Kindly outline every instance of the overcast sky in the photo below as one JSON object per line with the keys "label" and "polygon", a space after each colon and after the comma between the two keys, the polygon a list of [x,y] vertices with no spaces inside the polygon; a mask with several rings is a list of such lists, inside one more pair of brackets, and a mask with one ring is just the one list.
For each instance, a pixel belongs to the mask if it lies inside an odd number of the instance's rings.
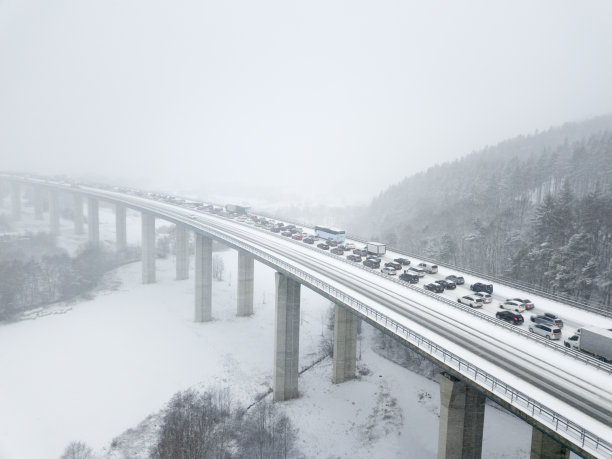
{"label": "overcast sky", "polygon": [[511,137],[567,122],[612,113],[612,1],[532,1],[293,1],[16,0],[0,0],[0,169],[72,174],[83,173],[129,178],[151,187],[234,191],[246,198],[281,192],[284,198],[298,191],[316,200],[326,196],[329,203],[365,201],[404,177]]}

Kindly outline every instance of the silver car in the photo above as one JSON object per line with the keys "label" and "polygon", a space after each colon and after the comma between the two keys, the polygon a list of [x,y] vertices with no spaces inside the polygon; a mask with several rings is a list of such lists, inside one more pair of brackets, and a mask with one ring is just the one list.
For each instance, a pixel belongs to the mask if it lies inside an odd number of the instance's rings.
{"label": "silver car", "polygon": [[525,311],[525,307],[524,304],[519,302],[515,301],[506,300],[505,302],[500,304],[499,306],[502,310],[503,309],[514,311],[518,313],[521,313]]}
{"label": "silver car", "polygon": [[476,292],[471,295],[478,297],[482,299],[483,303],[488,304],[492,302],[492,295],[488,293],[484,292]]}
{"label": "silver car", "polygon": [[483,302],[482,298],[479,298],[473,295],[468,295],[461,297],[457,300],[459,303],[468,305],[472,307],[473,308],[478,308],[482,307],[483,303]]}
{"label": "silver car", "polygon": [[561,329],[556,327],[544,324],[534,324],[529,326],[529,331],[534,333],[545,337],[549,339],[559,340],[562,335]]}

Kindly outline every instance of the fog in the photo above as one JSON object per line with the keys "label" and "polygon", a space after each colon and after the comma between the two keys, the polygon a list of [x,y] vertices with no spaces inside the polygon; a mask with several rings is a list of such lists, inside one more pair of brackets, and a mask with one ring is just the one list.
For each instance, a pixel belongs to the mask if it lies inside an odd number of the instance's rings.
{"label": "fog", "polygon": [[509,137],[612,112],[612,1],[537,1],[489,2],[339,1],[335,2],[239,1],[93,1],[5,0],[0,3],[0,169],[114,178],[153,188],[236,195],[248,199],[272,199],[343,204],[365,202],[400,179]]}

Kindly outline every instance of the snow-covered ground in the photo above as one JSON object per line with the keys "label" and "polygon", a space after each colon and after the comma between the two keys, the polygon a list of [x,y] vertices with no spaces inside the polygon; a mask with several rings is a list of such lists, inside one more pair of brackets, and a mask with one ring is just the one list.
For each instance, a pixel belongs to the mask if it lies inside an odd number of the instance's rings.
{"label": "snow-covered ground", "polygon": [[[236,251],[219,252],[225,263],[225,278],[213,285],[213,322],[193,323],[193,281],[175,281],[173,257],[157,261],[157,284],[141,285],[139,262],[117,269],[107,280],[108,288],[101,290],[93,300],[77,303],[58,314],[0,326],[0,458],[56,458],[71,440],[85,441],[101,454],[108,453],[112,439],[161,409],[175,392],[187,388],[228,387],[241,403],[248,404],[271,386],[273,362],[274,277],[271,269],[256,262],[254,315],[247,318],[236,318]],[[327,358],[300,376],[300,398],[281,404],[299,428],[299,448],[309,457],[410,457],[419,458],[434,457],[437,450],[439,391],[437,383],[410,372],[377,355],[371,348],[372,329],[365,325],[359,364],[360,379],[337,385],[331,384],[331,361]],[[508,413],[487,405],[483,457],[528,457],[531,427]],[[302,289],[302,311],[300,335],[300,365],[304,367],[319,358],[321,335],[326,324],[330,302],[306,289]],[[111,210],[100,209],[101,239],[114,241],[114,219]],[[139,214],[128,214],[128,243],[138,243],[140,237]],[[71,236],[71,222],[62,221],[63,236],[58,240],[72,250],[81,239]],[[32,224],[25,208],[24,226]]]}

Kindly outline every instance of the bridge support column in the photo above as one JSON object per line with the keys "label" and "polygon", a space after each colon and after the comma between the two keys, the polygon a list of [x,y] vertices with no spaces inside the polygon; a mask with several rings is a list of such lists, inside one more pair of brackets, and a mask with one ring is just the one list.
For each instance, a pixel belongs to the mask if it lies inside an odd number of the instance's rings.
{"label": "bridge support column", "polygon": [[196,232],[195,248],[195,322],[206,322],[212,320],[212,240]]}
{"label": "bridge support column", "polygon": [[275,356],[273,390],[273,401],[282,401],[298,397],[299,334],[300,312],[300,283],[276,271],[275,277],[276,291],[275,322]]}
{"label": "bridge support column", "polygon": [[88,236],[89,244],[97,248],[99,245],[99,203],[97,199],[93,198],[88,198]]}
{"label": "bridge support column", "polygon": [[34,211],[34,215],[36,220],[43,220],[43,198],[41,188],[38,186],[33,186],[33,197]]}
{"label": "bridge support column", "polygon": [[333,371],[332,382],[336,384],[341,383],[354,378],[356,370],[357,332],[358,318],[346,309],[335,304],[334,321],[333,362]]}
{"label": "bridge support column", "polygon": [[175,245],[176,267],[176,280],[186,280],[189,276],[189,253],[188,249],[189,233],[186,227],[180,225],[176,225],[175,232]]}
{"label": "bridge support column", "polygon": [[156,243],[155,222],[155,218],[153,215],[143,212],[141,215],[142,243],[141,241],[142,263],[142,284],[156,283]]}
{"label": "bridge support column", "polygon": [[12,219],[15,221],[21,220],[21,188],[19,183],[13,182],[11,185],[12,209]]}
{"label": "bridge support column", "polygon": [[534,427],[532,430],[532,436],[530,458],[533,459],[569,459],[570,455],[570,451],[564,446]]}
{"label": "bridge support column", "polygon": [[115,210],[116,224],[116,252],[120,253],[125,251],[127,247],[126,228],[126,209],[124,205],[116,204]]}
{"label": "bridge support column", "polygon": [[440,382],[441,402],[439,432],[438,459],[463,458],[480,458],[482,450],[482,441],[484,422],[485,400],[484,395],[469,386],[464,382],[446,373],[442,373],[439,378]]}
{"label": "bridge support column", "polygon": [[242,251],[238,251],[238,271],[237,294],[237,316],[248,316],[253,314],[254,281],[254,259],[247,253]]}
{"label": "bridge support column", "polygon": [[56,235],[60,235],[60,218],[59,199],[58,192],[52,189],[49,194],[49,210],[50,226],[50,230],[51,234]]}
{"label": "bridge support column", "polygon": [[73,211],[74,229],[75,234],[80,235],[84,233],[84,225],[83,202],[83,197],[79,194],[74,194],[74,207]]}

